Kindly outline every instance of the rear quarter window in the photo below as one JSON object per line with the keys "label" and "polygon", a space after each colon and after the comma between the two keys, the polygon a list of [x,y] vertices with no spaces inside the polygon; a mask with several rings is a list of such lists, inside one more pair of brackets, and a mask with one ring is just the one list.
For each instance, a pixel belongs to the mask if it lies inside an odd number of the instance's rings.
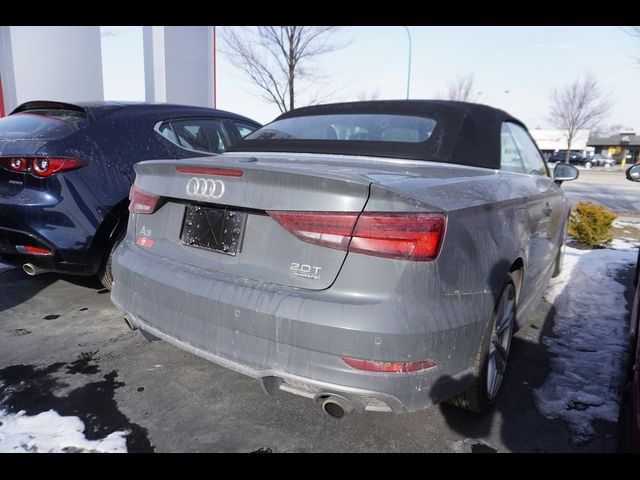
{"label": "rear quarter window", "polygon": [[193,119],[171,120],[163,122],[156,127],[156,131],[165,138],[179,147],[185,150],[203,153],[211,153],[216,154],[224,152],[230,143],[229,139],[220,119],[200,118]]}

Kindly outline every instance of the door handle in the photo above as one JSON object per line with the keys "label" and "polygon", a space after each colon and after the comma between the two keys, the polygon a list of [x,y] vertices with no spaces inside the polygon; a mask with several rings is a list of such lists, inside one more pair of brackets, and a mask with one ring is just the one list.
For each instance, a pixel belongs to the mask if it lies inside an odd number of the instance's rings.
{"label": "door handle", "polygon": [[543,208],[543,212],[545,216],[550,216],[553,210],[550,206],[547,206]]}

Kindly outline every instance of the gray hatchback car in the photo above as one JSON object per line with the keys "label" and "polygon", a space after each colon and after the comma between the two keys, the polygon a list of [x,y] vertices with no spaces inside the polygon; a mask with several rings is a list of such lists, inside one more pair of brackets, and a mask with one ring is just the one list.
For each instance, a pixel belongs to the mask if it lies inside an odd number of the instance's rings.
{"label": "gray hatchback car", "polygon": [[575,166],[558,164],[553,177],[524,124],[502,111],[477,104],[427,100],[358,102],[307,107],[285,113],[219,157],[140,162],[135,167],[137,175],[130,197],[128,234],[114,255],[112,298],[131,327],[258,380],[269,395],[282,390],[314,399],[327,414],[340,419],[351,411],[412,412],[446,400],[462,408],[481,412],[496,401],[507,363],[511,337],[539,301],[552,274],[560,271],[569,208],[559,184],[577,177]]}

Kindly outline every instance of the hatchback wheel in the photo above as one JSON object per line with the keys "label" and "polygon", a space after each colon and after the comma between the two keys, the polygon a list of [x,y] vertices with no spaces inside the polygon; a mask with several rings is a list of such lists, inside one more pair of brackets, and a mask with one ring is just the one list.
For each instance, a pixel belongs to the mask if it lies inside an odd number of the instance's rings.
{"label": "hatchback wheel", "polygon": [[124,237],[126,230],[126,221],[125,224],[125,228],[121,228],[110,241],[107,248],[106,253],[101,266],[97,274],[99,279],[103,286],[109,290],[111,290],[113,285],[112,264],[112,258],[116,249]]}
{"label": "hatchback wheel", "polygon": [[450,403],[457,407],[476,412],[482,412],[495,403],[505,374],[514,326],[516,311],[516,289],[513,279],[510,274],[498,297],[496,305],[492,313],[480,350],[477,355],[475,367],[476,374],[474,382],[467,390],[449,400]]}

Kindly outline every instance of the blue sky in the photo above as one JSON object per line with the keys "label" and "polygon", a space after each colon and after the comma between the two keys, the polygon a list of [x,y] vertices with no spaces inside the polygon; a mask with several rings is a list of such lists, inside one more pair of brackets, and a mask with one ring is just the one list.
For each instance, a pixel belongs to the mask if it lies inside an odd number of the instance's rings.
{"label": "blue sky", "polygon": [[[640,57],[640,39],[631,36],[619,27],[433,27],[411,26],[412,47],[411,98],[432,98],[457,76],[474,73],[476,90],[482,93],[484,103],[504,109],[526,123],[529,128],[552,128],[548,120],[549,96],[552,90],[574,80],[590,70],[615,102],[607,124],[622,124],[640,131],[640,64],[634,57]],[[327,102],[356,100],[362,95],[371,96],[375,91],[380,99],[406,98],[408,51],[408,38],[404,28],[397,26],[345,27],[337,39],[351,42],[345,49],[324,56],[320,67],[328,76],[324,81],[304,87],[322,90]],[[109,99],[144,100],[144,71],[141,27],[103,27],[103,64],[105,97]],[[217,83],[218,108],[239,113],[267,123],[279,114],[277,107],[265,103],[251,84],[219,54]]]}

